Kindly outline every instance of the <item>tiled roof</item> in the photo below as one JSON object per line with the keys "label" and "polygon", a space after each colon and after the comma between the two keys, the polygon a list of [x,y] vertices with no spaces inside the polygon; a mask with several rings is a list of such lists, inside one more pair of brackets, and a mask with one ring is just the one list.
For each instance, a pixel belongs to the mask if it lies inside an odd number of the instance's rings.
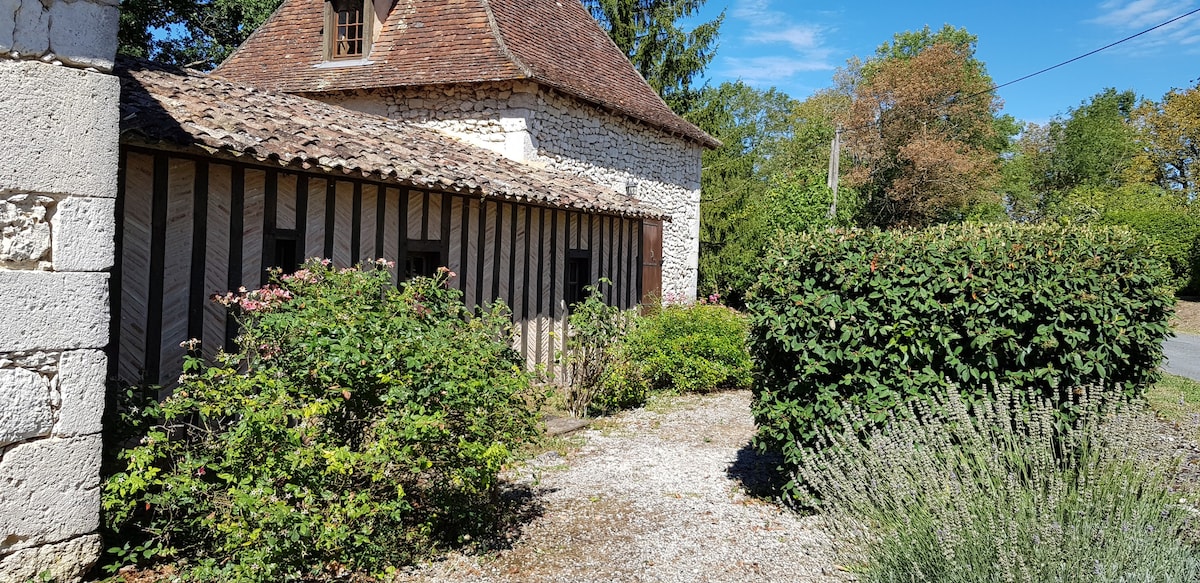
{"label": "tiled roof", "polygon": [[342,174],[352,174],[386,182],[554,207],[634,217],[668,218],[665,212],[580,177],[553,170],[535,168],[514,162],[497,154],[434,131],[284,93],[256,89],[190,71],[168,68],[143,61],[120,59],[116,70],[121,82],[121,128],[122,142],[202,150],[211,154],[251,159],[261,163]]}
{"label": "tiled roof", "polygon": [[323,61],[324,0],[287,0],[247,41],[213,72],[220,77],[292,94],[402,86],[424,86],[529,79],[711,148],[720,143],[702,130],[676,115],[641,77],[578,0],[397,0],[389,13],[365,63],[333,67]]}

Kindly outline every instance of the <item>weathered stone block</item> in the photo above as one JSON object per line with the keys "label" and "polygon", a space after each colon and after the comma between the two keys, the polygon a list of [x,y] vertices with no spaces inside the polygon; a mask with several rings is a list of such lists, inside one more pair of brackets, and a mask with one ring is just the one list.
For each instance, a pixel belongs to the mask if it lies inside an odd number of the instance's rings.
{"label": "weathered stone block", "polygon": [[21,4],[21,0],[0,0],[0,53],[6,53],[12,51],[13,37],[15,27],[16,13]]}
{"label": "weathered stone block", "polygon": [[0,462],[0,554],[66,540],[96,531],[99,525],[101,436],[97,435],[69,439],[49,438],[20,444],[5,453]]}
{"label": "weathered stone block", "polygon": [[[0,104],[0,136],[4,136],[4,145],[0,150],[0,192],[6,191],[71,194],[98,197],[116,197],[119,82],[115,76],[32,61],[0,60],[0,87],[4,87],[5,99]],[[33,4],[41,6],[39,0],[32,0]]]}
{"label": "weathered stone block", "polygon": [[109,308],[108,301],[108,273],[62,273],[31,271],[0,271],[0,300],[5,306],[0,312],[0,353],[38,350],[102,348],[108,344]]}
{"label": "weathered stone block", "polygon": [[22,194],[5,197],[0,196],[0,264],[33,264],[49,258],[51,247],[51,224],[47,221],[49,210],[54,206],[54,199],[48,197]]}
{"label": "weathered stone block", "polygon": [[117,34],[119,22],[118,7],[79,1],[70,3],[59,1],[50,7],[49,49],[65,64],[95,68],[106,71],[112,68],[117,46]]}
{"label": "weathered stone block", "polygon": [[107,359],[104,352],[97,350],[67,351],[60,356],[58,377],[60,404],[57,422],[53,430],[54,435],[62,437],[96,434],[103,430],[102,420],[105,404],[105,382],[107,370]]}
{"label": "weathered stone block", "polygon": [[[0,447],[35,437],[49,435],[53,423],[50,388],[46,378],[32,371],[19,368],[0,369]],[[101,409],[104,402],[101,398]]]}
{"label": "weathered stone block", "polygon": [[20,53],[24,56],[39,56],[48,52],[49,42],[49,12],[40,0],[22,0],[15,16],[15,28],[13,36],[12,51]]}
{"label": "weathered stone block", "polygon": [[115,198],[88,198],[72,197],[60,202],[52,222],[53,228],[53,266],[56,271],[101,271],[109,269],[114,263],[115,245],[114,240],[116,220],[115,215]]}
{"label": "weathered stone block", "polygon": [[99,559],[101,547],[100,535],[88,535],[59,543],[41,546],[17,551],[9,555],[0,557],[0,583],[26,583],[30,581],[40,581],[43,574],[49,575],[51,581],[62,583],[79,581]]}

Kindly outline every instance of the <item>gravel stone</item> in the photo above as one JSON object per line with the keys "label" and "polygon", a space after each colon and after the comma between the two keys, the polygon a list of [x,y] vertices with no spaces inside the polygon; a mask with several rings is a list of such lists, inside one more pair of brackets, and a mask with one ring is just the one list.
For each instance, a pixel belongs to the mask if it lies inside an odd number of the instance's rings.
{"label": "gravel stone", "polygon": [[830,541],[820,528],[820,519],[794,512],[750,493],[764,488],[778,460],[760,457],[748,446],[754,430],[748,390],[679,397],[602,420],[578,434],[584,445],[566,456],[544,454],[507,473],[509,493],[524,492],[528,518],[514,528],[507,548],[486,552],[455,551],[438,561],[414,567],[398,575],[395,582],[662,582],[847,581],[853,579],[835,566]]}

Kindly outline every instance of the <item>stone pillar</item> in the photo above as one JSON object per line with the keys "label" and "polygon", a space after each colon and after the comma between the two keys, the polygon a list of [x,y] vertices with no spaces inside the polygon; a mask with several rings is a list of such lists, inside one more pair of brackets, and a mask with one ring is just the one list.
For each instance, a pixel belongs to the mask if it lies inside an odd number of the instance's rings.
{"label": "stone pillar", "polygon": [[115,199],[117,190],[119,82],[111,73],[116,47],[118,20],[117,0],[0,0],[0,439],[0,582],[22,582],[49,577],[57,581],[75,581],[95,563],[99,553],[101,418],[104,405],[109,316],[108,271],[114,263]]}

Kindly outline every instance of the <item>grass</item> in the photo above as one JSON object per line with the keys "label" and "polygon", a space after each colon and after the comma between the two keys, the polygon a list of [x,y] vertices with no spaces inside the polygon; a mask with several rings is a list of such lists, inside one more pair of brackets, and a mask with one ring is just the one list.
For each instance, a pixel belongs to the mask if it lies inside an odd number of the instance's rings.
{"label": "grass", "polygon": [[1200,334],[1200,297],[1183,297],[1178,299],[1175,309],[1175,314],[1171,321],[1172,325],[1177,332],[1192,334]]}
{"label": "grass", "polygon": [[1183,377],[1164,373],[1162,379],[1146,393],[1146,400],[1151,409],[1164,419],[1175,422],[1182,422],[1191,420],[1195,415],[1200,415],[1200,382]]}

